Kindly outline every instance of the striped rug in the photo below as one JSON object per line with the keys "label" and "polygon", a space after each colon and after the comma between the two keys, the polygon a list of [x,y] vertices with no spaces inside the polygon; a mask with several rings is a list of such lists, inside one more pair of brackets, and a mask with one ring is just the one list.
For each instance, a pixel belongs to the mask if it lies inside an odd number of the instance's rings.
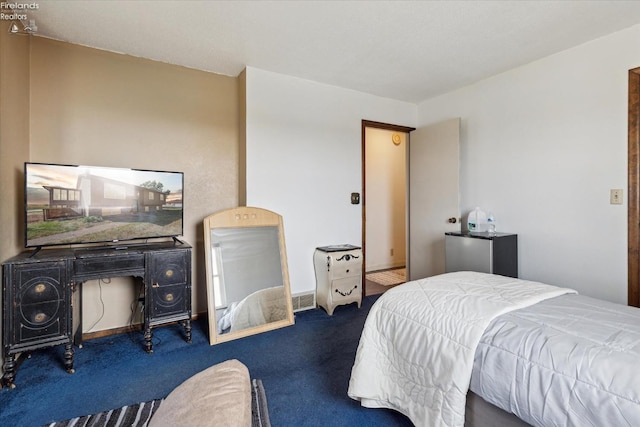
{"label": "striped rug", "polygon": [[47,424],[46,427],[100,427],[104,426],[115,427],[145,427],[162,401],[162,399],[157,399],[111,410],[95,414],[82,416],[64,421]]}
{"label": "striped rug", "polygon": [[251,383],[252,401],[252,427],[271,427],[265,391],[262,383],[260,379],[253,379]]}
{"label": "striped rug", "polygon": [[401,268],[399,269],[387,270],[370,273],[366,273],[366,279],[381,285],[384,286],[394,286],[406,282],[406,268]]}
{"label": "striped rug", "polygon": [[[161,403],[163,399],[157,399],[95,414],[83,416],[63,421],[47,424],[42,427],[146,427],[155,412]],[[265,391],[261,380],[254,378],[251,382],[252,408],[252,427],[271,427]]]}

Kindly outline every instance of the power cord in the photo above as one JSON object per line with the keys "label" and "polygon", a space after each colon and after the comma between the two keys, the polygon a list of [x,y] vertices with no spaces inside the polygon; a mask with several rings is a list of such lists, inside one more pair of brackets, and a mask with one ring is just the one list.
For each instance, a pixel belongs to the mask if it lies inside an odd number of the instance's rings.
{"label": "power cord", "polygon": [[100,279],[98,280],[99,292],[99,298],[101,305],[101,314],[97,320],[85,331],[87,332],[91,332],[94,327],[104,318],[105,310],[105,306],[102,294],[102,283],[108,284],[112,281],[109,278],[108,281],[104,279]]}
{"label": "power cord", "polygon": [[131,341],[137,344],[136,338],[135,338],[138,334],[142,334],[145,332],[141,329],[140,331],[136,331],[134,323],[135,318],[138,311],[138,307],[140,307],[140,313],[142,317],[145,308],[144,283],[140,283],[139,288],[138,295],[132,302],[130,306],[131,316],[129,322],[129,329],[131,333],[127,335],[130,337]]}

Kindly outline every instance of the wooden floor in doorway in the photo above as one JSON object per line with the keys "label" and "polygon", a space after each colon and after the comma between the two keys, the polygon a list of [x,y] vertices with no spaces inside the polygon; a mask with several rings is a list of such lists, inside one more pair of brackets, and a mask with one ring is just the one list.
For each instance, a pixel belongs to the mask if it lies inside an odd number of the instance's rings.
{"label": "wooden floor in doorway", "polygon": [[365,280],[365,296],[381,294],[395,286],[404,283],[404,281],[399,282],[392,285],[384,285],[370,279],[370,277],[374,277],[378,273],[391,273],[394,275],[402,275],[406,277],[406,271],[405,267],[398,267],[400,268],[395,268],[370,272],[366,273],[364,278]]}

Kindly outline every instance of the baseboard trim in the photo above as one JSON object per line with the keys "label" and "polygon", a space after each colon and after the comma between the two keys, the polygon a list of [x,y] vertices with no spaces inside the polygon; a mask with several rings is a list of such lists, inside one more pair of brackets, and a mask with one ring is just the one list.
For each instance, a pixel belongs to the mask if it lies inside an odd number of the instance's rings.
{"label": "baseboard trim", "polygon": [[[143,330],[143,326],[142,322],[137,324],[130,325],[109,329],[92,332],[84,332],[82,335],[82,341],[88,341],[94,339],[111,336],[127,333],[139,331]],[[161,326],[176,324],[180,321],[176,321],[174,322],[165,323]],[[200,316],[197,314],[192,316],[192,321],[197,320]]]}

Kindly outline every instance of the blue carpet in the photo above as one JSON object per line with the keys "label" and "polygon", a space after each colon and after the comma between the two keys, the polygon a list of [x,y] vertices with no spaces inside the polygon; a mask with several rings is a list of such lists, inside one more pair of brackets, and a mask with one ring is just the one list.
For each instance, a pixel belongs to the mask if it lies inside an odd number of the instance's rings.
{"label": "blue carpet", "polygon": [[233,358],[240,360],[248,367],[251,377],[261,379],[265,389],[272,427],[301,426],[412,426],[408,419],[393,410],[364,408],[346,395],[352,365],[366,316],[377,296],[365,297],[360,310],[353,304],[337,307],[331,317],[321,308],[296,313],[296,325],[214,346],[209,345],[207,320],[193,321],[193,343],[184,342],[182,326],[174,325],[154,329],[154,354],[145,353],[142,333],[123,334],[87,341],[75,354],[75,374],[68,374],[63,368],[62,347],[40,350],[21,363],[15,379],[16,389],[0,389],[0,426],[32,427],[164,397],[187,378],[212,365]]}

